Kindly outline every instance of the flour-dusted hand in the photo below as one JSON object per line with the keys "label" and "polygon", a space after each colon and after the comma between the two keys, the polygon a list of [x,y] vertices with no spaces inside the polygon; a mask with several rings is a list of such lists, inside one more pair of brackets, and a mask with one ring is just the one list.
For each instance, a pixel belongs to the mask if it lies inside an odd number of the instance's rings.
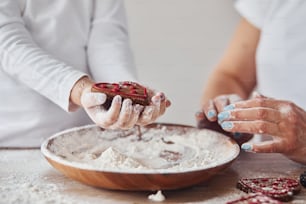
{"label": "flour-dusted hand", "polygon": [[231,132],[241,132],[245,133],[269,135],[272,139],[271,140],[258,143],[246,143],[242,145],[242,148],[248,151],[257,152],[271,152],[282,153],[294,160],[299,162],[306,163],[306,111],[289,101],[278,100],[261,96],[258,96],[252,99],[235,103],[228,106],[224,112],[218,114],[222,116],[221,127],[225,130]]}
{"label": "flour-dusted hand", "polygon": [[137,124],[143,126],[152,123],[159,117],[164,114],[166,110],[171,104],[170,100],[168,100],[163,92],[157,92],[147,87],[148,95],[150,99],[150,104],[147,106],[145,106],[143,111],[140,116],[138,122],[137,120]]}
{"label": "flour-dusted hand", "polygon": [[162,92],[156,92],[152,89],[146,88],[148,94],[149,104],[144,106],[139,104],[135,103],[132,98],[125,97],[124,99],[121,95],[115,95],[111,100],[110,106],[106,105],[109,102],[108,95],[103,92],[95,91],[94,92],[92,88],[95,83],[88,78],[84,77],[77,82],[71,93],[71,101],[75,104],[83,107],[86,112],[93,122],[99,126],[106,129],[129,129],[137,125],[141,125],[143,126],[154,122],[157,118],[165,113],[166,108],[170,106],[170,102],[165,96]]}
{"label": "flour-dusted hand", "polygon": [[[119,117],[119,128],[131,128],[136,124],[144,126],[153,122],[160,116],[165,113],[166,108],[170,106],[170,101],[166,99],[165,95],[161,92],[157,92],[136,82],[128,81],[122,81],[118,83],[97,83],[92,87],[91,91],[96,92],[105,93],[107,97],[106,102],[102,105],[107,109],[109,109],[109,104],[113,101],[115,96],[119,95],[122,97],[123,103],[121,113],[123,109],[122,117]],[[113,127],[118,129],[118,124]],[[142,108],[140,115],[138,111]],[[134,109],[136,109],[136,114],[134,113]]]}
{"label": "flour-dusted hand", "polygon": [[143,126],[152,123],[160,116],[165,113],[166,107],[170,106],[170,102],[166,99],[163,93],[156,93],[151,97],[151,101],[149,105],[145,106],[137,104],[133,104],[131,99],[124,99],[123,101],[121,95],[116,95],[113,99],[109,108],[110,109],[105,109],[103,105],[106,101],[106,95],[102,93],[92,92],[89,90],[85,90],[85,92],[82,96],[81,103],[87,113],[94,122],[98,125],[104,128],[111,129],[129,129],[133,127],[137,124]]}
{"label": "flour-dusted hand", "polygon": [[135,125],[144,107],[138,104],[132,105],[132,101],[129,99],[122,100],[122,98],[120,95],[116,95],[113,99],[109,108],[105,109],[103,105],[106,101],[107,97],[106,94],[97,92],[91,92],[91,88],[86,88],[84,92],[81,97],[81,103],[83,107],[91,119],[98,125],[103,128],[108,129],[129,129]]}

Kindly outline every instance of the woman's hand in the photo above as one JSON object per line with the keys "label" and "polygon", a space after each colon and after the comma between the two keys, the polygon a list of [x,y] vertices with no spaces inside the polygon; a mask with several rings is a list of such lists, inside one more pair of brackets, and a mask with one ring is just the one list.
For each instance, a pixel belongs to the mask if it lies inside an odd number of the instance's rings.
{"label": "woman's hand", "polygon": [[203,106],[203,110],[196,113],[197,127],[202,129],[203,128],[211,129],[212,130],[217,131],[228,136],[232,138],[238,142],[238,144],[242,144],[252,138],[252,134],[242,134],[238,132],[230,133],[232,132],[224,131],[222,128],[219,123],[218,118],[218,113],[219,113],[225,110],[223,109],[228,106],[228,105],[242,100],[238,95],[234,94],[231,94],[227,95],[221,95],[215,98],[210,100]]}
{"label": "woman's hand", "polygon": [[306,164],[306,112],[292,102],[273,99],[261,96],[258,96],[250,100],[237,102],[226,107],[224,111],[218,114],[218,116],[221,126],[225,131],[232,132],[239,132],[253,134],[260,134],[272,136],[272,140],[261,142],[256,144],[246,143],[242,145],[242,149],[247,151],[268,153],[267,152],[283,153],[291,159]]}

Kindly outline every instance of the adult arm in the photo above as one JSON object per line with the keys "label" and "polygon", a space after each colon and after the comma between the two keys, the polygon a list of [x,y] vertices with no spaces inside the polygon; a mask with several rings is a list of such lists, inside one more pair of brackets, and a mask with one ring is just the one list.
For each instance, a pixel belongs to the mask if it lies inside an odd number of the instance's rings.
{"label": "adult arm", "polygon": [[231,41],[223,56],[220,61],[214,69],[209,77],[204,89],[201,102],[203,108],[208,101],[218,96],[228,94],[236,94],[243,99],[248,98],[250,94],[256,85],[256,70],[255,57],[257,46],[259,39],[260,31],[246,20],[247,19],[242,19],[239,23]]}
{"label": "adult arm", "polygon": [[233,135],[226,132],[219,126],[217,116],[219,112],[223,111],[223,108],[233,102],[248,98],[256,85],[256,69],[255,56],[260,34],[260,30],[252,25],[252,24],[243,18],[239,23],[226,51],[220,61],[214,69],[208,79],[208,81],[205,85],[201,100],[201,110],[196,113],[197,126],[200,128],[207,128],[215,130],[234,137],[241,144],[250,139],[251,135],[242,137],[239,133]]}

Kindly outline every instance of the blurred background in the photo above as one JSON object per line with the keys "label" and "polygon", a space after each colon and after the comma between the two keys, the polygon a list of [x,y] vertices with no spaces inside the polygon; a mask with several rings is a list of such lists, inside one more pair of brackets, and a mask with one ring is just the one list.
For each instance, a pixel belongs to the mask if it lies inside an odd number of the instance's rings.
{"label": "blurred background", "polygon": [[130,34],[131,45],[133,50],[140,81],[145,84],[151,87],[165,92],[168,97],[172,102],[172,106],[168,109],[165,115],[157,121],[162,122],[177,123],[191,125],[196,125],[194,115],[199,108],[201,94],[209,73],[222,55],[231,37],[239,18],[238,14],[233,7],[234,1],[228,0],[125,0]]}

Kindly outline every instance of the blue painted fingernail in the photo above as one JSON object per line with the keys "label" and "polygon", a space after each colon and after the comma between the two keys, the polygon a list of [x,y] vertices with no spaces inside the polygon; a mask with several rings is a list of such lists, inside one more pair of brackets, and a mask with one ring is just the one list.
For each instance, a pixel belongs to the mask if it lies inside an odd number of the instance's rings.
{"label": "blue painted fingernail", "polygon": [[207,116],[208,118],[212,118],[216,116],[216,111],[214,110],[209,110]]}
{"label": "blue painted fingernail", "polygon": [[252,151],[253,148],[251,144],[247,143],[245,143],[241,145],[241,149],[245,150],[246,151]]}
{"label": "blue painted fingernail", "polygon": [[221,125],[222,128],[225,129],[232,129],[233,127],[233,123],[231,122],[223,122]]}
{"label": "blue painted fingernail", "polygon": [[237,132],[236,132],[233,134],[235,140],[236,139],[240,139],[242,135],[241,133]]}
{"label": "blue painted fingernail", "polygon": [[226,111],[224,112],[222,112],[218,114],[218,119],[219,121],[223,121],[224,119],[228,119],[230,117],[230,113]]}
{"label": "blue painted fingernail", "polygon": [[234,104],[229,104],[231,105],[225,106],[223,110],[225,111],[232,110],[236,107],[235,106]]}

